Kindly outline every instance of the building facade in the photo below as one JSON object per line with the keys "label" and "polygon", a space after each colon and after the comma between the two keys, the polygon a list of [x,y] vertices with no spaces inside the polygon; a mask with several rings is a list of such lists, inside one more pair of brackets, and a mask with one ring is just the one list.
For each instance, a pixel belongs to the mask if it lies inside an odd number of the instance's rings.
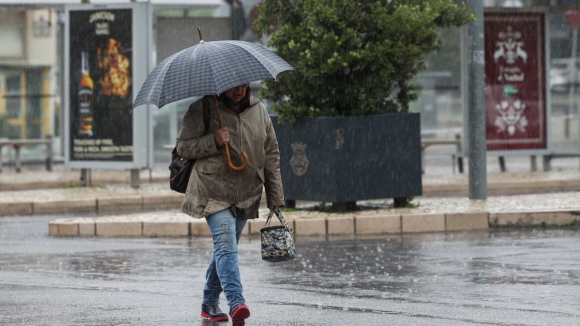
{"label": "building facade", "polygon": [[55,121],[58,114],[58,99],[56,95],[56,90],[58,86],[57,77],[57,32],[56,11],[51,8],[39,8],[12,6],[0,7],[0,75],[0,115],[4,123],[0,137],[15,139],[36,139],[54,135],[55,131]]}
{"label": "building facade", "polygon": [[[63,5],[5,5],[0,2],[0,138],[26,139],[52,137],[58,141],[62,128],[61,91],[64,87],[60,73],[63,54],[62,32],[66,22],[58,20]],[[576,0],[483,0],[486,12],[543,12],[546,18],[546,71],[551,147],[554,151],[569,152],[580,149],[580,114],[579,99],[580,62],[576,70],[578,76],[570,76],[570,63],[577,61],[578,34],[567,17],[568,11],[580,11],[580,2]],[[193,0],[187,4],[169,4],[154,0],[153,64],[157,64],[169,55],[198,42],[196,28],[201,25],[206,41],[235,38],[265,44],[268,36],[257,37],[251,27],[259,11],[260,0]],[[467,72],[464,57],[464,45],[465,29],[441,30],[442,50],[427,57],[427,70],[415,78],[420,99],[413,104],[412,111],[421,112],[424,136],[454,139],[456,134],[462,134],[466,113],[464,79]],[[192,99],[171,104],[161,110],[153,110],[154,156],[156,163],[165,164],[170,159],[166,148],[174,142],[184,114]],[[260,84],[252,85],[254,91],[258,90]],[[59,154],[58,142],[54,152]]]}

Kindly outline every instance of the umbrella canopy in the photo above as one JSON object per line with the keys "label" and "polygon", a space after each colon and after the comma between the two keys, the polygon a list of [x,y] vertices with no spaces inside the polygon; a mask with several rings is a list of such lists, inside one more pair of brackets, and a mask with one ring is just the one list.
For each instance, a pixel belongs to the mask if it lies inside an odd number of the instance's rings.
{"label": "umbrella canopy", "polygon": [[202,40],[199,44],[178,52],[167,58],[156,67],[149,75],[140,90],[133,104],[133,108],[148,103],[153,104],[160,108],[169,103],[190,97],[210,95],[218,95],[228,89],[249,82],[266,79],[275,79],[279,72],[295,69],[277,55],[260,45],[243,41],[220,41],[206,42]]}

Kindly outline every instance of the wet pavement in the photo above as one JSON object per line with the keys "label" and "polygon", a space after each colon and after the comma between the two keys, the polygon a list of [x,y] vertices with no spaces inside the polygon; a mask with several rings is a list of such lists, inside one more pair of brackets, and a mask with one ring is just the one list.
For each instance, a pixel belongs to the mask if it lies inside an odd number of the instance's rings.
{"label": "wet pavement", "polygon": [[[298,259],[285,263],[266,263],[261,260],[258,237],[243,237],[240,246],[240,263],[245,295],[252,314],[246,325],[577,325],[580,318],[580,229],[528,229],[484,232],[423,234],[366,238],[297,238]],[[59,216],[0,217],[0,325],[229,325],[204,322],[198,316],[206,265],[211,256],[211,238],[158,239],[152,238],[127,239],[109,238],[56,238],[48,236],[46,224]],[[226,310],[225,299],[221,308]]]}

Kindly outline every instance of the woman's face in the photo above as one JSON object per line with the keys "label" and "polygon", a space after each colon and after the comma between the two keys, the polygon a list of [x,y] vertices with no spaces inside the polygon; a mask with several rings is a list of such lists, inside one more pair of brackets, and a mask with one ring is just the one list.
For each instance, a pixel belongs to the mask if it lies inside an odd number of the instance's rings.
{"label": "woman's face", "polygon": [[231,102],[236,103],[240,102],[243,99],[246,94],[247,87],[249,86],[249,83],[245,83],[247,84],[240,85],[232,88],[225,91],[225,93],[227,97]]}

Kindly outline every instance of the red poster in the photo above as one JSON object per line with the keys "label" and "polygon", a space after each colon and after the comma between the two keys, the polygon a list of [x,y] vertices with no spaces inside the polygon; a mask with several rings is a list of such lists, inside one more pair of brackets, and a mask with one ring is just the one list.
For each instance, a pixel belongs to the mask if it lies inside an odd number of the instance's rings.
{"label": "red poster", "polygon": [[517,13],[486,13],[484,18],[485,42],[485,81],[486,103],[486,126],[487,150],[506,150],[547,149],[545,78],[544,24],[544,15],[540,13]]}

